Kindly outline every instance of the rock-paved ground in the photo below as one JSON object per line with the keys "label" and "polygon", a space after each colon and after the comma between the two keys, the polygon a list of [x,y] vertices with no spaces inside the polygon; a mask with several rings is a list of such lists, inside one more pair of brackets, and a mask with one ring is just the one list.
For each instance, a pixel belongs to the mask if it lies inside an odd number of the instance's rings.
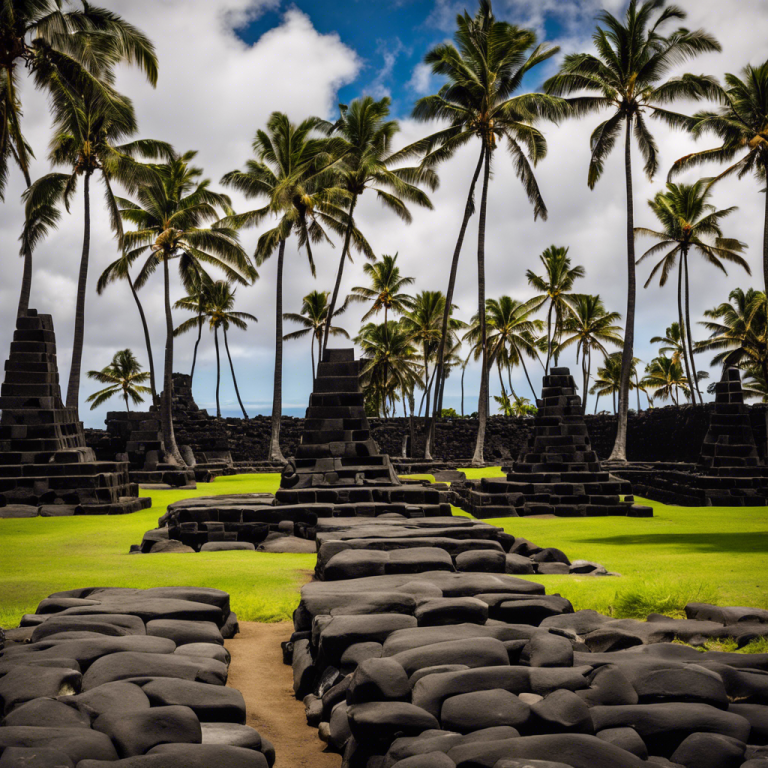
{"label": "rock-paved ground", "polygon": [[246,704],[240,691],[226,686],[230,656],[223,642],[237,633],[237,619],[230,609],[228,593],[215,589],[173,587],[142,590],[89,588],[57,593],[41,601],[35,614],[24,616],[21,627],[0,634],[0,765],[4,768],[147,768],[272,768],[276,753],[268,739],[246,724]]}
{"label": "rock-paved ground", "polygon": [[284,665],[280,644],[290,636],[293,627],[290,622],[267,624],[243,621],[238,635],[224,644],[232,656],[227,684],[239,690],[246,701],[246,724],[269,737],[275,748],[276,754],[275,768],[340,768],[341,756],[326,749],[326,745],[315,738],[315,734],[307,728],[304,705],[294,698],[292,671]]}
{"label": "rock-paved ground", "polygon": [[768,768],[768,655],[701,651],[708,638],[730,639],[741,647],[768,634],[768,610],[688,604],[685,620],[652,614],[644,621],[612,619],[589,610],[576,611],[562,596],[546,594],[544,585],[518,578],[488,560],[488,552],[471,553],[475,572],[458,567],[465,553],[451,560],[439,547],[409,548],[407,540],[388,538],[386,552],[377,551],[374,531],[361,550],[353,548],[352,529],[344,526],[318,534],[320,579],[305,585],[294,618],[294,633],[284,647],[286,663],[292,664],[295,696],[304,703],[307,723],[318,729],[318,738],[343,755],[342,768]]}

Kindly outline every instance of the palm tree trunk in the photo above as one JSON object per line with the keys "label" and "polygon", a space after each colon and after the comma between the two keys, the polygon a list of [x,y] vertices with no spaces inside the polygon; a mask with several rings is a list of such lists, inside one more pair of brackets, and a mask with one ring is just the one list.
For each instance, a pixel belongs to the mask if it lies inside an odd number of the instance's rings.
{"label": "palm tree trunk", "polygon": [[549,368],[551,359],[552,347],[552,314],[554,306],[554,302],[550,302],[550,306],[547,315],[547,354],[545,368],[545,375],[549,375]]}
{"label": "palm tree trunk", "polygon": [[627,117],[626,122],[625,151],[625,165],[627,212],[627,306],[625,335],[622,362],[616,441],[609,459],[613,461],[626,462],[626,456],[629,389],[634,350],[634,336],[636,293],[636,281],[634,231],[634,216],[631,159],[631,145],[632,117]]}
{"label": "palm tree trunk", "polygon": [[465,414],[464,409],[464,380],[466,368],[465,364],[462,369],[461,384],[461,414],[463,418]]}
{"label": "palm tree trunk", "polygon": [[616,394],[615,389],[612,394],[613,400],[613,409],[615,415],[617,411],[616,406]]}
{"label": "palm tree trunk", "polygon": [[84,228],[83,245],[78,280],[72,358],[69,376],[66,400],[66,407],[78,410],[82,357],[84,342],[85,310],[85,302],[89,261],[90,239],[90,173],[86,172],[84,176]]}
{"label": "palm tree trunk", "polygon": [[692,402],[695,402],[693,394],[694,390],[698,396],[699,402],[703,404],[703,398],[698,383],[697,371],[695,366],[694,355],[694,350],[691,327],[689,288],[688,255],[687,250],[683,250],[683,255],[685,278],[685,304],[686,330],[692,377],[689,375],[689,379],[692,395]]}
{"label": "palm tree trunk", "polygon": [[224,326],[223,332],[225,349],[229,362],[236,394],[244,419],[248,419],[249,418],[242,401],[237,383],[232,358],[228,346],[227,330]]}
{"label": "palm tree trunk", "polygon": [[415,420],[414,416],[415,404],[415,399],[413,395],[413,389],[408,394],[410,411],[409,422],[409,432],[410,442],[408,454],[410,458],[414,456],[414,448],[416,439],[415,428]]}
{"label": "palm tree trunk", "polygon": [[[439,378],[444,378],[444,362],[445,348],[448,332],[448,326],[450,317],[460,256],[469,220],[473,212],[474,204],[474,192],[483,164],[485,156],[485,144],[483,143],[480,155],[471,183],[465,207],[464,215],[452,260],[448,286],[446,294],[446,301],[443,315],[440,339],[438,347],[436,364]],[[436,411],[427,431],[427,440],[431,451],[434,434],[434,419],[440,414]]]}
{"label": "palm tree trunk", "polygon": [[126,405],[126,409],[128,413],[130,413],[130,409],[128,397],[127,392],[124,392],[124,400]]}
{"label": "palm tree trunk", "polygon": [[532,392],[533,398],[533,403],[535,404],[538,398],[529,375],[527,369],[522,353],[520,353],[519,358],[529,385]]}
{"label": "palm tree trunk", "polygon": [[478,314],[480,325],[480,342],[482,346],[481,379],[478,408],[478,415],[479,419],[477,437],[474,455],[472,461],[472,466],[478,467],[484,465],[484,444],[488,411],[488,358],[485,301],[485,237],[488,191],[490,176],[491,148],[487,147],[484,165],[483,189],[479,216],[478,237]]}
{"label": "palm tree trunk", "polygon": [[681,255],[678,272],[678,288],[677,293],[678,315],[678,320],[680,332],[680,340],[682,348],[685,373],[690,384],[691,380],[691,372],[689,364],[686,326],[687,320],[684,319],[682,293],[683,278],[684,258],[681,252]]}
{"label": "palm tree trunk", "polygon": [[23,276],[17,313],[17,317],[25,316],[28,310],[31,291],[33,264],[33,257],[31,248],[25,247],[24,258]]}
{"label": "palm tree trunk", "polygon": [[594,413],[597,414],[597,410],[599,402],[600,396],[599,392],[596,397],[596,402],[595,406]]}
{"label": "palm tree trunk", "polygon": [[198,336],[195,343],[193,355],[193,359],[190,377],[191,381],[190,382],[191,385],[193,379],[196,366],[196,361],[198,352],[198,348],[201,340],[203,324],[203,319],[202,312],[201,309],[198,313]]}
{"label": "palm tree trunk", "polygon": [[636,374],[635,382],[637,397],[637,410],[639,414],[641,410],[640,390],[639,377],[637,373]]}
{"label": "palm tree trunk", "polygon": [[280,422],[282,414],[282,373],[283,339],[282,318],[283,268],[285,248],[285,240],[281,239],[279,246],[277,269],[276,298],[275,362],[272,415],[271,420],[271,435],[269,453],[269,461],[286,463],[280,447]]}
{"label": "palm tree trunk", "polygon": [[143,308],[132,280],[130,274],[126,273],[126,278],[139,312],[143,329],[149,364],[150,382],[152,393],[153,404],[157,404],[157,394],[154,363],[149,330],[145,314]]}
{"label": "palm tree trunk", "polygon": [[349,250],[353,226],[353,216],[359,194],[355,193],[351,201],[344,244],[341,255],[333,292],[327,315],[328,321],[325,328],[321,352],[327,348],[330,328],[333,318],[342,280],[345,263]]}
{"label": "palm tree trunk", "polygon": [[186,466],[176,443],[173,424],[172,404],[173,394],[173,381],[172,377],[173,367],[173,323],[170,298],[170,277],[168,259],[163,257],[164,285],[164,295],[166,322],[166,338],[164,368],[164,385],[161,406],[161,421],[166,462],[184,467]]}
{"label": "palm tree trunk", "polygon": [[582,404],[583,412],[586,413],[588,394],[589,368],[588,354],[586,350],[582,356],[583,389]]}
{"label": "palm tree trunk", "polygon": [[764,229],[763,254],[764,288],[764,291],[767,297],[768,295],[768,191],[765,192],[765,206]]}
{"label": "palm tree trunk", "polygon": [[216,400],[217,418],[221,419],[220,396],[220,355],[218,339],[218,326],[214,326],[214,334],[216,357]]}
{"label": "palm tree trunk", "polygon": [[314,336],[311,339],[311,364],[312,370],[313,388],[314,390],[314,383],[316,376],[315,354],[314,351],[315,341]]}

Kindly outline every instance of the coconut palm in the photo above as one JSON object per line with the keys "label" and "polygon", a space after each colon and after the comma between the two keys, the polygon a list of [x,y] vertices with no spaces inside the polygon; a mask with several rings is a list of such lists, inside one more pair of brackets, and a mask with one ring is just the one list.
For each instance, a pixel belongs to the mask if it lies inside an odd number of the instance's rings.
{"label": "coconut palm", "polygon": [[[414,298],[412,309],[403,315],[400,322],[401,326],[412,342],[416,343],[420,348],[423,377],[423,385],[424,393],[419,408],[420,415],[423,404],[427,405],[424,412],[427,417],[431,414],[430,404],[433,391],[436,400],[439,400],[439,385],[436,386],[436,367],[430,375],[430,362],[434,361],[440,339],[441,329],[445,298],[441,291],[422,291]],[[448,329],[452,346],[456,343],[456,331],[466,324],[455,318],[451,318]],[[425,444],[426,458],[431,460],[429,441]]]}
{"label": "coconut palm", "polygon": [[152,86],[157,82],[157,61],[153,45],[143,33],[114,12],[82,2],[79,8],[70,0],[14,0],[0,5],[0,105],[0,199],[3,199],[9,172],[8,161],[14,161],[24,176],[27,187],[31,184],[29,167],[32,151],[21,131],[23,107],[19,82],[22,73],[30,75],[36,87],[49,95],[52,105],[86,91],[95,92],[103,102],[113,101],[113,67],[122,61],[141,67]]}
{"label": "coconut palm", "polygon": [[72,356],[66,398],[67,408],[78,409],[81,367],[85,330],[85,304],[90,255],[91,219],[90,184],[92,176],[98,175],[104,186],[105,200],[112,228],[118,240],[122,237],[122,226],[112,185],[119,183],[132,193],[147,170],[136,158],[151,159],[170,156],[172,150],[167,143],[148,139],[121,143],[138,130],[131,101],[115,93],[112,101],[105,103],[97,92],[89,91],[79,96],[62,99],[55,109],[54,132],[49,158],[54,165],[68,167],[68,173],[50,173],[38,179],[30,189],[30,199],[63,203],[68,208],[81,178],[82,183],[84,210],[84,232],[78,279]]}
{"label": "coconut palm", "polygon": [[701,323],[710,333],[710,338],[696,343],[694,352],[716,351],[712,364],[721,365],[724,369],[733,366],[743,368],[754,368],[761,372],[764,379],[768,381],[768,323],[766,311],[766,298],[763,292],[749,289],[745,292],[741,289],[735,289],[729,295],[729,301],[704,312],[706,320]]}
{"label": "coconut palm", "polygon": [[652,344],[660,343],[666,345],[661,347],[659,351],[663,355],[672,352],[672,359],[676,362],[680,362],[684,357],[685,344],[684,333],[679,323],[673,322],[670,326],[665,329],[664,336],[655,336],[650,339]]}
{"label": "coconut palm", "polygon": [[663,355],[653,359],[646,368],[644,377],[641,382],[644,387],[653,391],[653,398],[663,401],[671,399],[675,406],[679,404],[680,392],[687,398],[691,396],[690,381],[683,371],[683,367],[672,359]]}
{"label": "coconut palm", "polygon": [[145,257],[144,263],[134,283],[139,290],[160,266],[163,272],[166,337],[161,418],[166,458],[169,462],[185,466],[176,443],[172,419],[174,328],[170,297],[170,261],[177,261],[182,284],[188,289],[206,265],[219,268],[230,281],[244,283],[258,276],[239,243],[237,230],[212,223],[221,219],[221,211],[232,214],[229,197],[210,189],[210,180],[201,179],[202,171],[191,164],[197,153],[188,152],[165,163],[151,166],[152,175],[140,185],[136,194],[138,203],[121,198],[117,200],[123,220],[136,226],[136,230],[124,232],[123,239],[129,261]]}
{"label": "coconut palm", "polygon": [[[651,237],[659,241],[638,259],[638,263],[651,256],[662,253],[662,257],[654,266],[644,287],[648,287],[655,276],[659,274],[659,285],[663,286],[680,256],[678,272],[678,326],[686,331],[687,341],[683,348],[686,373],[690,381],[696,382],[697,376],[692,350],[688,257],[689,253],[699,253],[705,261],[728,274],[723,262],[735,263],[751,274],[748,263],[741,255],[746,247],[745,243],[723,236],[721,221],[735,211],[736,207],[718,210],[708,202],[711,195],[711,180],[703,179],[691,184],[680,184],[668,183],[664,192],[658,192],[648,204],[662,226],[659,231],[642,227],[635,228],[635,235]],[[696,392],[702,398],[696,383],[692,388],[692,399],[695,404]],[[684,281],[685,309],[682,299]]]}
{"label": "coconut palm", "polygon": [[398,253],[393,256],[383,255],[381,259],[364,265],[363,270],[370,282],[370,287],[353,287],[348,300],[352,302],[372,303],[371,307],[362,318],[363,322],[377,314],[383,309],[385,326],[388,321],[388,313],[402,314],[414,308],[414,298],[401,290],[414,283],[414,278],[401,276],[397,263]]}
{"label": "coconut palm", "polygon": [[20,254],[24,259],[24,271],[17,314],[18,317],[26,315],[28,310],[32,282],[33,254],[34,250],[50,232],[57,227],[61,217],[61,211],[54,202],[42,202],[38,200],[29,200],[29,187],[24,193],[22,198],[25,203],[25,220],[20,238],[21,245]]}
{"label": "coconut palm", "polygon": [[[268,120],[266,130],[258,130],[252,145],[256,158],[247,161],[245,170],[226,173],[221,182],[239,191],[249,198],[265,198],[266,204],[261,208],[228,218],[225,223],[239,227],[259,225],[271,215],[278,219],[277,225],[260,236],[254,256],[255,263],[259,267],[277,251],[275,347],[275,361],[271,433],[269,455],[271,461],[285,462],[279,443],[282,406],[283,306],[283,267],[287,240],[295,233],[300,248],[305,249],[313,277],[316,271],[310,243],[330,242],[327,230],[340,234],[344,229],[346,215],[341,205],[345,197],[332,175],[334,146],[317,132],[325,123],[317,118],[308,118],[298,125],[292,123],[284,113],[274,112]],[[356,239],[368,247],[359,232],[355,231]]]}
{"label": "coconut palm", "polygon": [[596,414],[600,397],[609,395],[612,396],[613,406],[614,413],[616,410],[616,394],[620,391],[621,385],[621,359],[615,352],[605,358],[603,367],[598,366],[592,387],[590,388],[589,393],[596,395],[595,412]]}
{"label": "coconut palm", "polygon": [[247,321],[258,322],[256,317],[246,312],[234,311],[235,297],[235,289],[226,281],[219,280],[208,284],[175,303],[174,308],[186,309],[195,313],[196,317],[190,319],[180,324],[174,331],[175,337],[200,327],[200,318],[207,320],[209,327],[214,333],[217,368],[216,381],[216,395],[217,417],[221,419],[220,394],[220,359],[218,331],[222,329],[225,348],[229,363],[236,395],[244,418],[248,418],[239,392],[232,359],[228,345],[228,331],[231,325],[241,330],[247,330]]}
{"label": "coconut palm", "polygon": [[569,99],[572,116],[579,117],[598,111],[611,110],[611,116],[592,132],[588,184],[592,189],[601,177],[606,159],[613,149],[623,126],[625,131],[624,160],[627,206],[627,307],[617,434],[610,460],[626,461],[627,420],[634,342],[636,287],[631,149],[633,132],[645,163],[644,172],[651,179],[658,169],[658,148],[646,122],[646,114],[677,128],[692,128],[693,119],[669,110],[666,106],[680,99],[698,100],[716,93],[716,81],[710,77],[687,74],[666,79],[672,67],[703,53],[721,50],[719,43],[707,32],[681,27],[666,35],[662,34],[669,23],[683,20],[687,14],[677,6],[664,4],[663,0],[630,0],[623,20],[604,10],[598,16],[599,25],[592,37],[598,54],[579,53],[566,55],[559,72],[545,83],[546,92],[560,96],[580,95]]}
{"label": "coconut palm", "polygon": [[386,329],[382,324],[368,323],[362,327],[359,334],[353,341],[361,347],[363,364],[361,376],[361,384],[366,395],[366,401],[375,407],[377,413],[383,413],[384,419],[388,417],[390,404],[393,410],[398,391],[405,392],[411,391],[418,382],[421,370],[416,349],[408,332],[397,322],[390,320]]}
{"label": "coconut palm", "polygon": [[[378,101],[369,96],[353,100],[349,106],[340,104],[340,116],[336,124],[326,124],[326,130],[338,140],[337,156],[343,161],[333,169],[338,173],[338,182],[348,196],[345,234],[329,310],[330,317],[334,315],[347,258],[351,258],[351,247],[356,247],[370,260],[374,259],[373,251],[355,234],[354,215],[360,197],[368,190],[374,192],[380,203],[406,223],[410,223],[412,219],[408,206],[413,204],[431,209],[432,205],[428,197],[418,186],[423,184],[433,191],[438,185],[437,177],[433,171],[409,167],[396,167],[401,159],[392,151],[392,143],[399,130],[399,122],[389,119],[390,99],[386,97]],[[326,349],[329,332],[325,333],[322,349]]]}
{"label": "coconut palm", "polygon": [[586,413],[593,350],[599,352],[605,357],[609,355],[606,345],[621,346],[623,342],[622,329],[618,324],[622,316],[616,312],[608,312],[599,296],[591,295],[579,295],[573,300],[568,314],[562,324],[562,337],[558,344],[558,353],[574,345],[576,346],[576,363],[581,357],[582,373],[582,390],[583,408]]}
{"label": "coconut palm", "polygon": [[181,308],[196,312],[197,316],[197,336],[194,347],[192,365],[190,375],[190,385],[194,378],[198,351],[202,336],[206,310],[210,302],[212,289],[215,281],[203,269],[199,273],[192,271],[189,275],[188,295],[174,303],[174,309]]}
{"label": "coconut palm", "polygon": [[569,248],[552,245],[538,256],[546,272],[543,276],[537,275],[531,270],[526,270],[527,283],[539,293],[527,303],[528,310],[537,311],[547,305],[547,353],[544,374],[548,374],[554,348],[559,344],[563,322],[570,310],[570,303],[579,296],[571,291],[576,280],[585,276],[586,271],[582,265],[573,266],[568,254]]}
{"label": "coconut palm", "polygon": [[116,352],[110,364],[99,371],[93,370],[88,372],[88,377],[101,383],[110,385],[90,396],[85,400],[92,403],[91,410],[93,410],[116,395],[123,395],[127,411],[130,411],[130,399],[136,406],[143,402],[142,394],[151,393],[151,389],[143,385],[149,377],[148,372],[142,372],[142,367],[129,348]]}
{"label": "coconut palm", "polygon": [[[427,53],[424,61],[435,74],[447,80],[438,93],[420,99],[414,107],[413,116],[420,121],[447,121],[448,125],[426,138],[410,146],[407,150],[424,154],[423,167],[432,168],[452,157],[457,150],[478,138],[480,146],[480,156],[471,182],[463,219],[453,257],[446,296],[447,308],[452,304],[460,254],[468,221],[474,210],[474,189],[482,171],[483,176],[478,229],[478,309],[482,357],[487,358],[485,318],[485,236],[487,205],[494,154],[499,146],[506,145],[515,172],[523,185],[527,197],[533,206],[534,218],[547,216],[547,211],[532,169],[547,153],[545,137],[534,125],[542,118],[559,119],[564,113],[564,103],[559,99],[536,93],[515,94],[521,87],[525,75],[558,52],[558,48],[537,43],[535,32],[495,19],[490,0],[480,0],[479,8],[474,18],[466,12],[457,17],[454,43],[440,43]],[[479,425],[473,465],[482,465],[488,394],[487,361],[483,361],[479,402]],[[442,377],[444,341],[438,349],[438,378]],[[443,317],[443,337],[447,332],[449,315]]]}
{"label": "coconut palm", "polygon": [[[717,95],[723,106],[715,111],[702,111],[695,114],[691,132],[698,138],[708,133],[714,134],[721,143],[718,147],[686,155],[675,162],[670,171],[670,178],[692,167],[711,161],[730,164],[716,179],[722,179],[735,173],[740,179],[750,174],[754,175],[760,183],[765,184],[768,179],[768,61],[756,66],[746,65],[739,75],[725,74],[725,89],[717,87]],[[764,291],[768,291],[768,195],[765,200],[763,255]]]}
{"label": "coconut palm", "polygon": [[130,271],[132,265],[128,252],[124,250],[119,258],[113,262],[102,272],[97,283],[97,293],[101,296],[107,286],[119,280],[126,280],[138,310],[142,325],[149,364],[149,372],[153,403],[157,403],[158,397],[153,356],[150,333],[145,313],[134,282],[131,276]]}
{"label": "coconut palm", "polygon": [[[311,344],[310,348],[311,356],[312,375],[314,380],[317,374],[315,351],[315,343],[318,348],[318,363],[320,359],[320,350],[328,315],[328,303],[329,291],[319,291],[315,290],[306,295],[302,301],[302,306],[299,313],[284,313],[283,319],[303,326],[301,330],[296,331],[286,334],[283,338],[287,340],[302,338],[311,334]],[[329,330],[329,336],[350,338],[346,330],[332,325]],[[345,302],[333,315],[337,317],[346,311],[349,303]]]}
{"label": "coconut palm", "polygon": [[764,376],[761,370],[756,366],[749,366],[744,369],[743,390],[745,399],[758,399],[763,403],[768,403],[768,381]]}

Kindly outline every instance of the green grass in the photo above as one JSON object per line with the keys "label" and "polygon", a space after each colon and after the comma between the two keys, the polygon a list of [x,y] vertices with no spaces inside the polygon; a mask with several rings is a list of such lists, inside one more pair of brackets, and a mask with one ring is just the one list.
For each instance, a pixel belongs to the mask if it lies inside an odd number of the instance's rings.
{"label": "green grass", "polygon": [[184,554],[128,555],[130,545],[140,543],[145,531],[156,526],[167,505],[176,500],[205,495],[276,491],[279,484],[279,474],[220,477],[212,484],[200,484],[195,491],[142,491],[153,498],[154,507],[131,515],[0,520],[0,627],[17,626],[21,615],[33,612],[40,599],[55,591],[87,586],[126,586],[144,588],[156,586],[183,585],[221,588],[231,594],[233,608],[242,620],[277,621],[288,619],[298,603],[298,590],[315,566],[314,554],[277,554],[241,552]]}
{"label": "green grass", "polygon": [[768,608],[768,508],[674,507],[638,498],[638,503],[654,507],[654,518],[567,518],[549,519],[509,518],[488,520],[511,534],[524,537],[539,545],[561,548],[572,559],[585,559],[598,562],[622,577],[552,576],[533,576],[547,586],[547,592],[558,592],[573,602],[576,609],[591,608],[616,617],[641,617],[653,611],[679,617],[686,602],[716,602],[720,604]]}
{"label": "green grass", "polygon": [[[154,526],[168,504],[179,499],[208,495],[276,491],[280,479],[277,473],[220,478],[193,491],[151,491],[154,507],[132,515],[109,517],[39,518],[22,520],[0,520],[0,626],[16,626],[22,614],[33,611],[41,598],[55,591],[86,586],[149,586],[186,585],[218,587],[231,593],[233,608],[242,620],[275,621],[289,618],[298,601],[298,591],[314,567],[315,556],[240,552],[187,554],[127,555],[130,545],[140,542],[144,532]],[[654,507],[655,518],[577,518],[545,519],[507,518],[489,521],[542,546],[560,547],[573,559],[595,560],[622,577],[540,576],[532,577],[571,600],[577,609],[592,608],[617,617],[643,616],[652,611],[677,616],[688,601],[706,601],[768,608],[768,508],[681,508],[640,500]],[[468,477],[501,476],[500,469],[466,470]]]}

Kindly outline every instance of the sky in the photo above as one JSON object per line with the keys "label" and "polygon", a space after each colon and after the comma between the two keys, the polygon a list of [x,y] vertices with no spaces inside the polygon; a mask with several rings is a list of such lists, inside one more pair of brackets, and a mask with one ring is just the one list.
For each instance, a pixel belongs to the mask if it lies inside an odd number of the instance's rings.
{"label": "sky", "polygon": [[[422,62],[431,45],[451,39],[457,12],[476,10],[475,0],[354,0],[344,3],[322,0],[100,0],[146,32],[156,42],[161,76],[154,90],[136,70],[120,68],[117,87],[133,99],[142,136],[170,141],[179,151],[198,149],[197,161],[217,189],[222,176],[249,160],[253,136],[275,109],[297,122],[312,114],[331,119],[338,115],[338,106],[364,94],[392,98],[392,112],[401,127],[395,146],[404,146],[436,128],[410,119],[414,101],[441,86]],[[606,163],[604,175],[593,192],[586,187],[590,134],[599,120],[595,117],[542,126],[550,152],[535,170],[550,216],[537,222],[510,165],[500,152],[490,187],[486,255],[488,295],[529,299],[525,270],[539,271],[538,255],[551,244],[569,246],[572,260],[587,269],[578,291],[600,294],[608,308],[624,314],[626,283],[625,197],[622,152],[615,152]],[[471,146],[440,168],[440,188],[431,195],[433,210],[414,208],[410,226],[395,218],[368,195],[363,195],[355,218],[377,255],[398,253],[402,273],[416,278],[413,290],[446,290],[450,262],[477,153]],[[98,189],[93,193],[93,228],[83,371],[105,367],[117,349],[131,348],[145,366],[147,357],[137,312],[126,284],[113,285],[99,297],[94,290],[99,273],[118,256]],[[31,306],[53,315],[57,336],[60,374],[65,390],[71,353],[77,275],[82,244],[83,207],[79,196],[59,228],[37,249]],[[249,414],[271,413],[275,320],[275,258],[260,267],[260,281],[237,289],[237,308],[259,318],[246,332],[231,330],[229,339],[241,393]],[[739,0],[739,12],[716,0],[677,0],[690,13],[685,25],[712,31],[723,45],[723,53],[703,55],[679,71],[722,75],[768,59],[768,4],[763,0]],[[696,321],[735,287],[759,287],[764,201],[754,178],[724,181],[712,199],[717,207],[739,206],[727,222],[727,233],[747,243],[752,278],[735,266],[727,276],[700,262],[691,273],[691,309]],[[560,46],[562,52],[526,80],[525,87],[535,91],[556,69],[564,52],[589,50],[597,11],[623,12],[624,0],[495,0],[496,16],[535,29],[541,41]],[[23,264],[17,256],[22,219],[20,174],[13,170],[4,205],[0,206],[0,245],[3,269],[0,284],[0,351],[8,355]],[[651,340],[676,318],[674,286],[642,288],[651,267],[638,266],[639,289],[635,355],[646,363],[658,353]],[[331,290],[341,245],[317,247],[317,280],[311,277],[305,256],[288,243],[283,311],[296,312],[309,290]],[[636,225],[654,226],[646,201],[663,186],[669,164],[682,155],[710,145],[652,122],[661,153],[661,171],[653,181],[642,176],[640,156],[634,152]],[[285,343],[283,404],[286,415],[303,415],[312,385],[308,339]],[[51,126],[46,96],[23,84],[24,129],[36,153],[33,179],[51,170],[46,158]],[[460,264],[455,302],[464,321],[476,312],[476,216],[469,227]],[[140,291],[150,325],[156,369],[162,371],[164,331],[160,272]],[[211,334],[205,334],[193,386],[197,403],[215,413],[215,352]],[[87,426],[102,427],[107,410],[120,409],[118,401],[90,412],[84,400],[97,386],[83,378],[80,415]],[[222,370],[221,406],[225,415],[240,415],[226,362]],[[190,372],[194,339],[191,334],[176,341],[175,371]],[[465,379],[465,412],[475,411],[480,370],[470,364]],[[456,374],[447,381],[444,406],[461,409],[461,378]],[[360,258],[346,268],[342,294],[365,282]],[[353,307],[340,322],[354,337],[365,308]],[[516,370],[512,380],[518,394],[533,398],[521,371]],[[260,231],[242,231],[243,246],[252,254]],[[248,210],[257,203],[232,195],[236,210]],[[708,167],[682,178],[687,182],[716,171]],[[181,298],[183,289],[175,282],[171,298]],[[564,356],[562,363],[576,369],[575,359]],[[680,110],[694,111],[698,105],[680,105]],[[175,323],[187,318],[177,311]]]}

